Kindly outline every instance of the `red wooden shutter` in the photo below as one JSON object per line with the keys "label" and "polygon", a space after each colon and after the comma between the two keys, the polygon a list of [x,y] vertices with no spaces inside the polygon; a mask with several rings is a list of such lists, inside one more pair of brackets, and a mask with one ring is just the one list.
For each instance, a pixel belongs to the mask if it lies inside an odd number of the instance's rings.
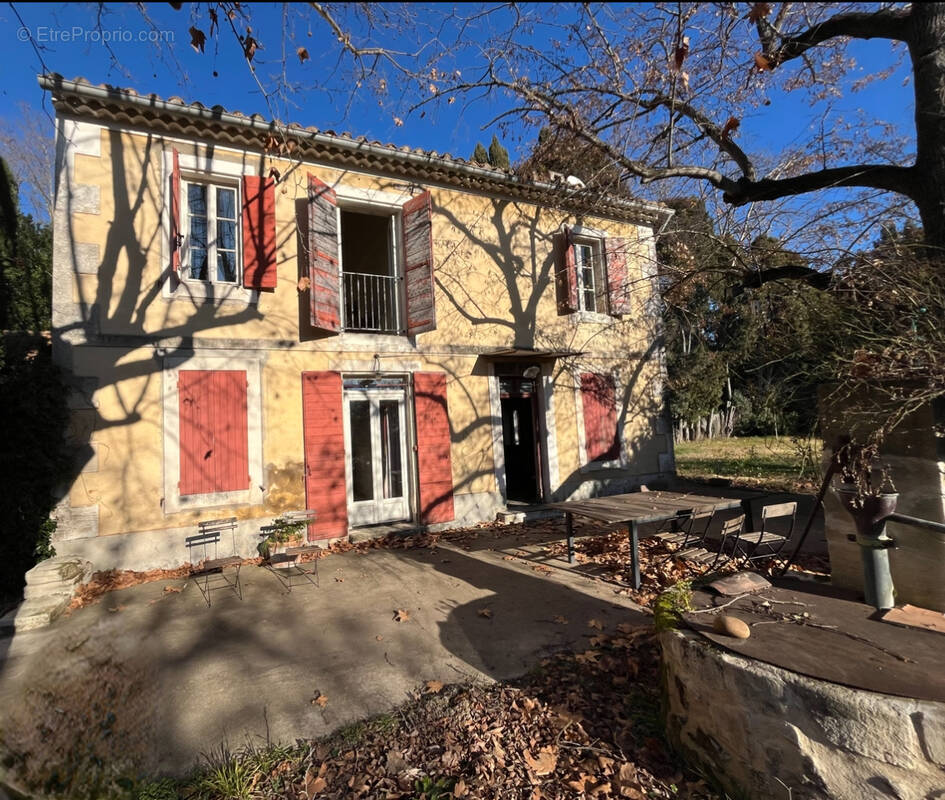
{"label": "red wooden shutter", "polygon": [[573,247],[569,228],[565,227],[564,232],[555,234],[553,238],[555,262],[555,280],[558,314],[563,315],[576,312],[578,308],[577,277]]}
{"label": "red wooden shutter", "polygon": [[309,526],[308,540],[334,538],[347,535],[348,529],[345,465],[345,448],[342,405],[342,380],[339,372],[306,372],[302,374],[303,425],[306,507],[317,511],[316,521]]}
{"label": "red wooden shutter", "polygon": [[433,270],[432,227],[432,200],[430,192],[426,191],[406,202],[402,209],[402,231],[406,288],[407,334],[412,335],[436,329]]}
{"label": "red wooden shutter", "polygon": [[337,201],[335,191],[313,175],[308,174],[308,229],[309,271],[311,299],[311,323],[313,327],[336,333],[342,330],[338,243]]}
{"label": "red wooden shutter", "polygon": [[419,478],[419,492],[421,523],[429,524],[454,520],[453,483],[451,464],[451,441],[446,392],[446,377],[444,373],[414,373],[414,398],[417,427],[417,450]]}
{"label": "red wooden shutter", "polygon": [[582,373],[580,377],[587,458],[589,462],[613,460],[620,457],[620,445],[617,433],[617,416],[615,384],[613,376],[590,373]]}
{"label": "red wooden shutter", "polygon": [[277,288],[277,260],[275,218],[275,182],[271,179],[248,175],[243,177],[242,233],[243,245],[243,275],[244,287],[256,290]]}
{"label": "red wooden shutter", "polygon": [[627,261],[628,239],[621,237],[612,237],[604,240],[606,259],[609,307],[611,316],[630,314],[630,295],[631,289]]}
{"label": "red wooden shutter", "polygon": [[180,244],[182,237],[180,218],[181,186],[179,159],[179,152],[175,148],[172,152],[172,168],[170,178],[170,239],[171,267],[174,273],[179,273],[180,267]]}
{"label": "red wooden shutter", "polygon": [[182,370],[178,374],[180,459],[180,495],[187,495],[246,490],[249,486],[247,418],[247,379],[245,371],[231,370],[212,371]]}

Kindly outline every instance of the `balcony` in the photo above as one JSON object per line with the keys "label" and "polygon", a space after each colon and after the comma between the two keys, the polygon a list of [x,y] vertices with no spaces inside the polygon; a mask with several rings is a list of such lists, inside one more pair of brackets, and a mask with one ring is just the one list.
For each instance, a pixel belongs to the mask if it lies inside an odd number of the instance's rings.
{"label": "balcony", "polygon": [[399,295],[399,278],[393,276],[351,272],[343,272],[344,329],[348,331],[398,334],[402,332]]}

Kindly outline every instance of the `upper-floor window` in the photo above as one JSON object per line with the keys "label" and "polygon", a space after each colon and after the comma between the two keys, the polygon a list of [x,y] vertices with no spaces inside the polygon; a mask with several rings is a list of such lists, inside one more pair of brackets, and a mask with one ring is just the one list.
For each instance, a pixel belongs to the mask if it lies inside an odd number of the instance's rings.
{"label": "upper-floor window", "polygon": [[408,195],[343,188],[340,201],[334,189],[310,173],[309,179],[306,252],[312,328],[329,333],[355,332],[416,335],[436,328],[433,269],[432,198],[429,191]]}
{"label": "upper-floor window", "polygon": [[576,314],[579,321],[603,322],[610,316],[622,316],[630,313],[632,287],[628,265],[631,242],[628,238],[613,236],[581,226],[566,227],[554,235],[555,283],[559,315]]}
{"label": "upper-floor window", "polygon": [[582,237],[574,242],[573,246],[576,275],[578,286],[578,310],[591,312],[608,313],[607,290],[607,276],[601,239],[597,238]]}
{"label": "upper-floor window", "polygon": [[185,179],[183,181],[184,195],[182,227],[184,232],[182,264],[185,276],[191,280],[213,283],[238,284],[240,279],[239,194],[237,185],[230,186]]}
{"label": "upper-floor window", "polygon": [[162,289],[164,296],[216,302],[255,302],[252,292],[276,290],[278,275],[278,250],[276,244],[275,203],[275,179],[253,174],[253,167],[202,152],[184,153],[170,147],[164,154],[166,185],[167,278]]}
{"label": "upper-floor window", "polygon": [[401,289],[402,285],[395,245],[397,215],[388,213],[364,213],[358,210],[343,207],[339,209],[340,223],[339,227],[342,277],[342,299],[345,330],[384,333],[402,333],[403,325],[400,309],[402,305]]}

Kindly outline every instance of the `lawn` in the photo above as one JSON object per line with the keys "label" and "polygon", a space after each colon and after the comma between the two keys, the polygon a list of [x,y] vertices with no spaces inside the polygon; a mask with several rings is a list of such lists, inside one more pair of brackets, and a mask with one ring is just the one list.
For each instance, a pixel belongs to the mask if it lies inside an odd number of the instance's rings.
{"label": "lawn", "polygon": [[805,492],[815,491],[820,481],[822,440],[815,438],[781,437],[758,437],[723,438],[675,444],[677,474],[681,477],[694,480],[704,480],[721,478],[731,480],[733,484],[776,491]]}

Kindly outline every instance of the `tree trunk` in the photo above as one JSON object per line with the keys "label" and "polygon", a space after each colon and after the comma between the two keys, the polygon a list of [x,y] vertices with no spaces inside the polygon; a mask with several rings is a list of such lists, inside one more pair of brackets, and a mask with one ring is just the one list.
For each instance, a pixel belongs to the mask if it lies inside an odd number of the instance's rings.
{"label": "tree trunk", "polygon": [[912,197],[918,208],[922,220],[926,244],[940,251],[932,255],[938,260],[945,260],[945,3],[914,3],[910,14],[911,28],[908,44],[914,73],[916,128],[916,160],[914,169]]}

